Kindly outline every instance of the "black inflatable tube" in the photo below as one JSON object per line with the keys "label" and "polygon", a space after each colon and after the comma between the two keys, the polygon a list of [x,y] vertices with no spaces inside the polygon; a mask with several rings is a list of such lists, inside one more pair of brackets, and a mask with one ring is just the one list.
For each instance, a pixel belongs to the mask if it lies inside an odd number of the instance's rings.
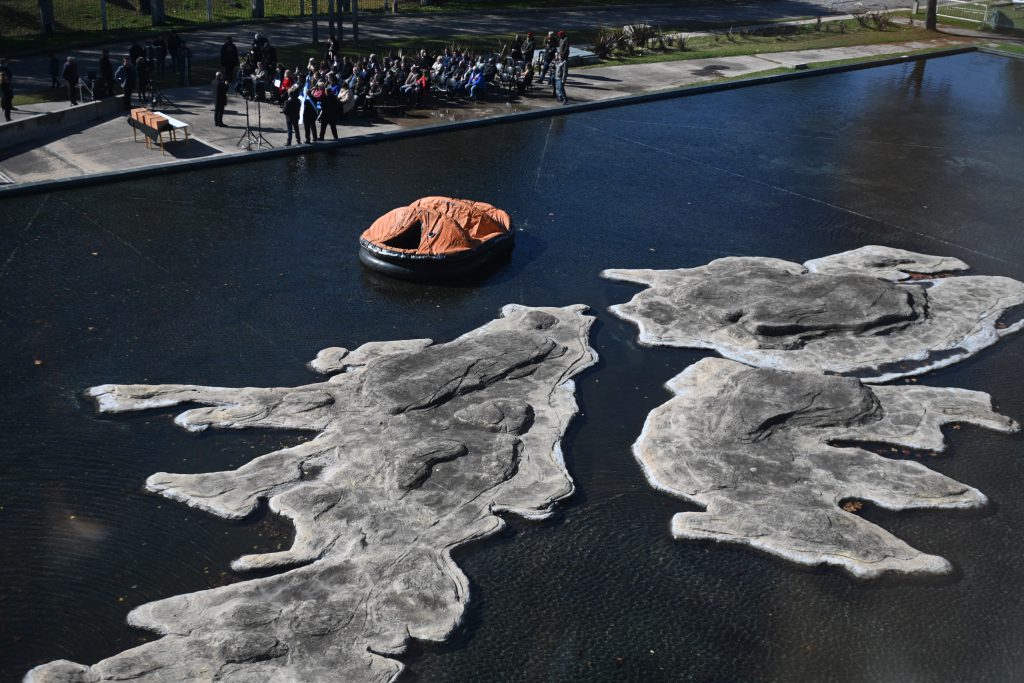
{"label": "black inflatable tube", "polygon": [[497,238],[484,243],[479,250],[445,257],[433,257],[411,256],[405,253],[391,252],[371,243],[360,243],[359,259],[364,267],[398,279],[420,282],[439,282],[453,280],[471,275],[509,253],[514,244],[511,232],[507,238]]}

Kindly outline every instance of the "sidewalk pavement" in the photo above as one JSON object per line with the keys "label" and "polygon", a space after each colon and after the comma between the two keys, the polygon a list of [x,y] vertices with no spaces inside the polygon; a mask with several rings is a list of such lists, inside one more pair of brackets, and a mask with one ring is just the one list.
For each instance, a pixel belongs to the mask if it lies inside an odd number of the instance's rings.
{"label": "sidewalk pavement", "polygon": [[[531,31],[542,37],[549,30],[575,31],[600,27],[617,27],[639,23],[674,29],[698,22],[749,24],[783,19],[832,14],[832,6],[848,9],[849,3],[835,3],[831,0],[774,0],[770,3],[751,0],[721,0],[702,4],[631,7],[581,7],[568,10],[522,10],[441,14],[361,15],[360,20],[360,36],[361,40],[401,39],[428,36],[485,35],[499,33],[516,34]],[[232,35],[240,51],[249,46],[255,33],[263,33],[277,46],[309,44],[312,39],[312,20],[307,18],[272,23],[258,22],[205,28],[190,32],[180,31],[193,53],[193,60],[200,61],[218,58],[225,36]],[[10,59],[16,94],[47,89],[50,85],[47,56],[40,55]],[[96,68],[103,48],[108,48],[116,66],[128,50],[131,42],[122,42],[58,52],[61,63],[67,55],[74,55],[83,74]],[[866,8],[887,6],[891,9],[909,5],[911,0],[862,0]],[[346,50],[352,40],[351,25],[346,14],[343,39]],[[319,34],[323,42],[328,38],[328,22],[323,20],[319,22]]]}
{"label": "sidewalk pavement", "polygon": [[[58,180],[156,166],[180,164],[189,160],[207,157],[236,157],[240,162],[249,152],[237,143],[246,131],[246,102],[232,93],[224,120],[228,127],[218,128],[213,125],[211,88],[203,86],[164,91],[177,104],[162,111],[190,125],[190,140],[167,143],[165,155],[158,147],[147,148],[140,137],[137,143],[123,116],[77,129],[40,145],[0,153],[0,198],[4,186]],[[566,87],[572,103],[586,103],[670,90],[727,77],[747,76],[777,68],[832,61],[901,54],[915,50],[962,47],[974,43],[964,38],[950,37],[901,43],[664,62],[646,64],[581,68],[571,72]],[[484,119],[559,107],[548,86],[536,85],[531,93],[511,103],[502,102],[437,104],[431,108],[412,109],[407,115],[367,120],[355,115],[339,126],[339,137],[348,138],[370,134],[384,134],[474,119]],[[284,119],[277,106],[265,103],[259,107],[263,135],[274,148],[284,147],[286,139]],[[250,122],[255,130],[257,112],[255,104],[249,103]],[[311,148],[330,146],[329,141],[304,146]]]}

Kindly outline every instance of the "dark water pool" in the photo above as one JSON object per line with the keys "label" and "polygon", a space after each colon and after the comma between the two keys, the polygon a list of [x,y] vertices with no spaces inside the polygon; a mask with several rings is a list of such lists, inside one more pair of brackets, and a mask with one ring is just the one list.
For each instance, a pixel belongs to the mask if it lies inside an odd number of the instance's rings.
{"label": "dark water pool", "polygon": [[[463,629],[445,645],[416,646],[406,659],[413,680],[1008,680],[1024,671],[1024,563],[1019,546],[1024,527],[1024,438],[969,427],[948,431],[950,450],[930,465],[985,492],[994,503],[986,513],[864,511],[866,515],[918,548],[951,558],[958,573],[948,580],[858,583],[835,569],[806,571],[746,549],[670,540],[669,518],[687,506],[649,489],[629,451],[648,411],[669,397],[662,385],[701,353],[637,347],[635,329],[605,312],[637,289],[597,278],[602,267],[692,267],[724,255],[762,255],[800,261],[872,243],[963,258],[980,273],[1024,278],[1021,199],[1024,186],[1024,61],[973,54],[224,169],[4,201],[0,208],[0,383],[6,393],[0,416],[0,680],[16,680],[33,664],[60,658],[91,663],[149,637],[124,625],[125,613],[143,602],[240,579],[227,566],[239,554],[289,543],[289,531],[268,515],[230,524],[141,491],[152,472],[225,469],[294,440],[294,435],[270,432],[184,433],[162,412],[101,419],[78,396],[83,388],[105,382],[170,382],[267,386],[309,383],[304,365],[321,347],[397,338],[449,339],[492,318],[503,304],[589,304],[599,317],[592,339],[602,361],[577,380],[582,414],[574,423],[563,447],[580,491],[555,519],[542,523],[511,522],[505,533],[457,553],[474,590]],[[434,287],[388,281],[359,270],[355,237],[378,214],[429,193],[471,197],[507,208],[521,229],[512,261],[477,287]],[[928,375],[921,382],[988,391],[1003,413],[1024,420],[1022,338],[1010,339],[966,363]]]}

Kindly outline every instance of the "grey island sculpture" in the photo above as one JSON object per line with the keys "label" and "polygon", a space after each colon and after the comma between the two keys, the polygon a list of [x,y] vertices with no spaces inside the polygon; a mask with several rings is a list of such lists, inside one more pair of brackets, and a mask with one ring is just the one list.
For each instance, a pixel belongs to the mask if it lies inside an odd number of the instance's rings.
{"label": "grey island sculpture", "polygon": [[873,578],[886,573],[943,574],[952,568],[944,558],[920,552],[852,512],[865,499],[887,509],[981,507],[987,501],[979,491],[933,472],[918,462],[886,458],[856,446],[863,442],[896,444],[915,449],[943,450],[941,425],[955,421],[971,422],[1004,432],[1018,429],[1014,421],[993,413],[987,394],[954,389],[868,385],[917,374],[961,360],[1024,326],[1024,322],[1001,319],[1024,302],[1024,284],[1005,277],[949,277],[968,267],[962,261],[874,245],[800,264],[768,258],[723,258],[697,268],[670,270],[605,270],[604,277],[649,285],[629,302],[611,307],[615,314],[638,325],[641,343],[714,349],[727,359],[702,359],[667,384],[677,396],[651,412],[633,450],[651,485],[706,508],[704,512],[677,513],[671,522],[674,537],[746,544],[805,565],[836,565],[859,577]]}
{"label": "grey island sculpture", "polygon": [[947,274],[969,268],[963,261],[877,246],[867,247],[799,264],[771,258],[727,257],[696,268],[669,270],[608,269],[602,272],[603,277],[648,285],[629,302],[611,307],[614,314],[638,325],[642,344],[714,349],[723,356],[754,366],[857,376],[867,381],[883,382],[949,365],[969,356],[1024,326],[1024,320],[1001,326],[1003,312],[1024,303],[1024,284],[1010,278],[976,276],[911,279],[912,274]]}
{"label": "grey island sculpture", "polygon": [[244,518],[262,499],[295,524],[295,541],[288,551],[241,557],[232,565],[239,570],[292,567],[282,573],[142,605],[128,614],[130,624],[159,633],[162,637],[89,666],[61,660],[35,668],[25,676],[28,683],[122,681],[390,681],[402,670],[395,658],[411,638],[442,641],[459,622],[470,594],[467,579],[450,557],[454,547],[496,532],[503,524],[499,511],[540,519],[552,513],[553,504],[574,491],[558,445],[576,409],[572,377],[597,360],[587,340],[593,318],[583,314],[587,307],[536,308],[508,305],[503,316],[448,343],[433,345],[427,339],[366,344],[351,352],[340,348],[325,349],[310,366],[333,376],[326,382],[291,388],[224,388],[184,385],[102,385],[88,391],[102,412],[123,412],[195,403],[207,406],[179,414],[175,422],[187,429],[258,427],[307,430],[318,434],[308,442],[261,456],[234,471],[199,474],[154,474],[146,488],[225,518]]}
{"label": "grey island sculpture", "polygon": [[667,384],[676,396],[650,413],[633,451],[652,486],[707,508],[703,511],[675,514],[671,526],[674,537],[746,544],[804,565],[836,565],[861,578],[875,578],[885,573],[944,574],[952,567],[943,557],[925,554],[841,506],[842,501],[869,501],[889,510],[979,508],[988,502],[981,492],[935,472],[916,461],[887,458],[855,445],[864,442],[899,445],[913,449],[943,451],[942,425],[959,420],[1006,432],[1017,430],[1015,422],[992,411],[988,394],[967,390],[918,386],[873,386],[851,378],[750,367],[727,359],[706,358],[689,367]]}

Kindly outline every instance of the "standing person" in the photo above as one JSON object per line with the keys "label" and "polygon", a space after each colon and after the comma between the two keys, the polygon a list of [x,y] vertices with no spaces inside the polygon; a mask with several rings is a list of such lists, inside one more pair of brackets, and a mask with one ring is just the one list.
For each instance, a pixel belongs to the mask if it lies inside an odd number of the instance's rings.
{"label": "standing person", "polygon": [[172,60],[172,68],[175,74],[179,73],[179,51],[183,44],[182,40],[175,31],[172,30],[167,40],[167,48]]}
{"label": "standing person", "polygon": [[146,61],[143,56],[134,61],[135,71],[135,81],[138,91],[139,102],[144,103],[146,94],[150,85],[150,81],[149,72]]}
{"label": "standing person", "polygon": [[60,76],[66,81],[67,85],[70,103],[77,106],[79,98],[79,74],[76,62],[74,56],[68,56]]}
{"label": "standing person", "polygon": [[112,96],[114,92],[113,88],[115,76],[114,75],[114,69],[111,62],[108,49],[103,49],[99,64],[100,81],[102,85],[102,89],[103,97],[107,97]]}
{"label": "standing person", "polygon": [[570,51],[570,43],[568,35],[565,31],[559,31],[557,35],[558,39],[558,43],[557,50],[563,61],[568,63]]}
{"label": "standing person", "polygon": [[239,64],[239,54],[231,36],[227,36],[221,48],[220,55],[220,63],[224,73],[224,77],[226,81],[232,81],[234,77],[234,72]]}
{"label": "standing person", "polygon": [[324,140],[327,127],[329,126],[334,140],[338,140],[337,128],[337,124],[341,114],[341,105],[337,96],[328,89],[324,93],[321,103],[320,124],[320,139]]}
{"label": "standing person", "polygon": [[223,117],[227,102],[228,84],[222,72],[217,72],[214,83],[214,98],[215,102],[214,113],[215,126],[224,128]]}
{"label": "standing person", "polygon": [[532,64],[534,60],[536,45],[535,47],[534,33],[529,32],[522,46],[523,59],[526,64]]}
{"label": "standing person", "polygon": [[163,76],[165,72],[165,62],[168,51],[167,42],[161,34],[154,42],[157,73],[161,76]]}
{"label": "standing person", "polygon": [[0,72],[6,74],[8,82],[11,86],[13,91],[13,75],[8,65],[8,62],[6,58],[0,58]]}
{"label": "standing person", "polygon": [[128,54],[130,59],[133,64],[136,63],[139,58],[145,57],[145,51],[142,47],[137,41],[133,41],[130,47]]}
{"label": "standing person", "polygon": [[11,121],[11,112],[13,108],[13,90],[10,81],[6,72],[0,71],[0,108],[3,112],[6,121]]}
{"label": "standing person", "polygon": [[124,57],[121,65],[115,73],[115,77],[123,90],[124,106],[125,110],[131,110],[131,96],[135,89],[136,81],[136,76],[134,68],[131,64],[128,57]]}
{"label": "standing person", "polygon": [[49,59],[48,64],[49,72],[51,79],[51,88],[55,88],[59,87],[59,77],[61,69],[61,65],[58,59],[53,52],[48,52]]}
{"label": "standing person", "polygon": [[287,137],[286,147],[291,145],[293,132],[297,144],[301,142],[301,136],[299,126],[299,121],[302,104],[299,99],[299,94],[300,86],[294,85],[289,88],[283,110],[286,119]]}
{"label": "standing person", "polygon": [[547,78],[557,52],[558,41],[553,32],[549,31],[545,39],[543,55],[543,64],[539,83],[543,84]]}
{"label": "standing person", "polygon": [[180,85],[185,86],[191,85],[191,60],[192,52],[184,40],[179,39],[180,43],[177,54],[177,58],[179,67],[179,81]]}
{"label": "standing person", "polygon": [[557,54],[555,60],[553,77],[555,85],[555,93],[557,100],[563,104],[568,104],[565,88],[565,82],[567,78],[567,60],[563,59],[561,54]]}
{"label": "standing person", "polygon": [[319,113],[316,107],[314,100],[310,95],[310,91],[313,87],[310,83],[310,77],[307,77],[306,86],[302,89],[300,97],[300,110],[299,121],[303,126],[306,144],[311,144],[317,140],[316,124],[316,120]]}

